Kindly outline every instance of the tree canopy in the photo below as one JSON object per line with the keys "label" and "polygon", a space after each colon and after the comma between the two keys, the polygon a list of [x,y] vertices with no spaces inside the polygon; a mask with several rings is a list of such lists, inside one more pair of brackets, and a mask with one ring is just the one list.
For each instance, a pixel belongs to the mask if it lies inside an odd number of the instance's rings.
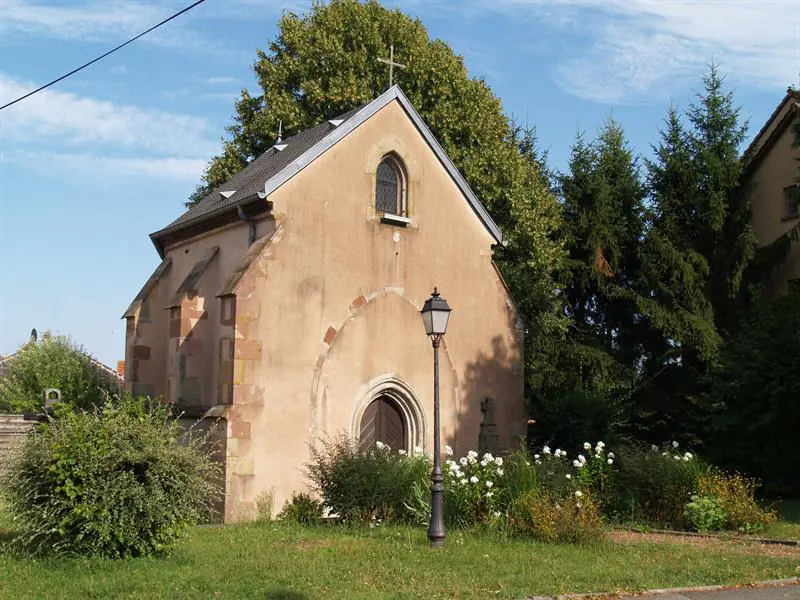
{"label": "tree canopy", "polygon": [[443,40],[431,40],[423,24],[398,10],[389,10],[374,0],[332,0],[327,3],[316,1],[307,15],[284,14],[279,23],[279,33],[266,50],[259,50],[254,68],[261,91],[257,96],[243,90],[235,105],[235,115],[221,152],[209,162],[201,184],[190,200],[190,206],[276,143],[279,121],[286,137],[368,102],[388,88],[388,67],[376,59],[388,56],[390,45],[394,45],[396,59],[408,68],[396,71],[396,80],[502,230],[506,245],[495,253],[497,261],[529,323],[529,332],[542,332],[558,326],[551,273],[561,258],[561,246],[555,234],[560,220],[559,207],[549,187],[532,133],[514,126],[503,112],[501,103],[483,79],[470,77],[462,59]]}

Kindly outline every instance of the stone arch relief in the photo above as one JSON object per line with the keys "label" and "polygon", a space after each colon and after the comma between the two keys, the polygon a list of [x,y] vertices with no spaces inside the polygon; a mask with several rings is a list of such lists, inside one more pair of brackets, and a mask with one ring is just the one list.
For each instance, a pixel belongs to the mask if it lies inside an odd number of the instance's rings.
{"label": "stone arch relief", "polygon": [[[382,393],[391,396],[402,409],[410,434],[414,427],[409,450],[420,445],[423,449],[427,446],[426,437],[425,412],[418,397],[409,386],[391,374],[384,374],[374,379],[360,389],[354,400],[355,405],[352,412],[350,434],[353,439],[357,439],[357,431],[364,411],[369,404],[368,397],[374,399]],[[370,303],[391,294],[399,296],[417,312],[422,308],[422,302],[416,302],[407,297],[403,288],[387,287],[367,295],[360,295],[351,302],[344,317],[340,323],[328,327],[324,336],[311,383],[309,421],[309,454],[318,442],[319,426],[318,413],[325,394],[325,386],[321,380],[329,352],[339,332],[351,321],[358,316],[359,312]],[[448,371],[453,383],[453,400],[457,415],[461,412],[458,374],[454,367],[446,343],[441,347],[442,355],[440,369]],[[384,384],[387,391],[381,392],[379,386]],[[374,387],[375,394],[370,396],[368,391]]]}
{"label": "stone arch relief", "polygon": [[394,400],[401,412],[406,426],[406,445],[410,452],[417,447],[425,451],[426,425],[424,414],[421,404],[411,387],[391,374],[385,374],[373,379],[360,389],[356,395],[349,434],[352,439],[358,440],[360,433],[361,422],[365,411],[370,404],[382,396],[387,396]]}

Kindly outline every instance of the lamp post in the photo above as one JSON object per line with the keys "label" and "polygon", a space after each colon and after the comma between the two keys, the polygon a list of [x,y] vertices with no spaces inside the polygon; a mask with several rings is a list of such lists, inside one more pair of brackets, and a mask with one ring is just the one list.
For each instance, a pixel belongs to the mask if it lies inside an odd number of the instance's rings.
{"label": "lamp post", "polygon": [[440,548],[444,546],[445,534],[443,515],[443,498],[444,492],[443,475],[441,467],[440,412],[439,387],[439,370],[438,355],[441,339],[445,334],[451,310],[445,299],[441,298],[437,288],[434,288],[432,295],[424,304],[421,313],[426,333],[431,339],[434,353],[434,463],[431,478],[432,482],[431,493],[431,519],[428,531],[429,546],[435,548]]}

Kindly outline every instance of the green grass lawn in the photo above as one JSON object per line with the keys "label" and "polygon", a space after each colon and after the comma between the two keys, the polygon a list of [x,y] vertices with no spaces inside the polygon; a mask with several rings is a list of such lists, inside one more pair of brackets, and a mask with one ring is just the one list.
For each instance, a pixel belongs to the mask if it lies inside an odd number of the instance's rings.
{"label": "green grass lawn", "polygon": [[503,540],[498,534],[451,531],[445,550],[433,551],[427,547],[424,528],[386,527],[355,529],[325,526],[306,528],[285,524],[268,523],[220,527],[196,527],[167,558],[118,561],[75,559],[32,560],[0,553],[0,599],[115,598],[228,598],[232,599],[395,598],[521,598],[527,595],[569,592],[639,590],[656,587],[741,583],[800,575],[800,549],[781,547],[777,549],[736,542],[692,543],[641,541],[631,538],[585,546],[551,545],[517,539]]}
{"label": "green grass lawn", "polygon": [[796,540],[800,540],[800,500],[785,500],[776,504],[775,509],[778,515],[779,521],[770,527],[764,532],[763,537],[775,539]]}

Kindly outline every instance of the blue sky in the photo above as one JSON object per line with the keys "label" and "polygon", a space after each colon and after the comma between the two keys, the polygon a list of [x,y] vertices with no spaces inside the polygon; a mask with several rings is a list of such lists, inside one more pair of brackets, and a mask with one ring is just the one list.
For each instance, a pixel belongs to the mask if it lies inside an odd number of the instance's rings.
{"label": "blue sky", "polygon": [[[232,113],[234,98],[243,87],[257,90],[251,67],[257,48],[266,48],[283,9],[303,13],[311,2],[260,0],[208,0],[188,14],[56,86],[0,113],[0,354],[12,353],[34,328],[68,334],[109,365],[124,357],[124,324],[120,316],[159,261],[147,235],[179,216],[209,157],[217,151]],[[791,84],[799,84],[800,0],[396,0],[387,3],[423,20],[432,36],[445,40],[464,57],[471,75],[484,77],[502,101],[507,113],[534,125],[554,167],[564,168],[575,133],[580,127],[592,138],[609,114],[623,123],[634,150],[646,156],[670,101],[686,108],[709,60],[719,62],[755,134]],[[0,0],[0,105],[98,55],[188,4],[190,0],[98,0],[54,1]]]}

